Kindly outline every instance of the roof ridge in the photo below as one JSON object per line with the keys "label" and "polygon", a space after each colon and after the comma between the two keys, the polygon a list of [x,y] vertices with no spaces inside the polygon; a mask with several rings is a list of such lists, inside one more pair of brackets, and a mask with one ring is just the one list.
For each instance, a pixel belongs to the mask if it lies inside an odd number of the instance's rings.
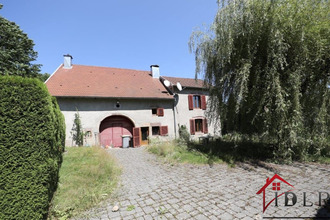
{"label": "roof ridge", "polygon": [[[161,76],[163,77],[174,78],[187,79],[191,79],[196,80],[195,78],[179,77],[169,76]],[[203,79],[196,79],[198,80],[200,80],[205,81]]]}
{"label": "roof ridge", "polygon": [[151,72],[147,70],[140,70],[134,69],[122,68],[114,67],[100,66],[90,65],[76,64],[71,65],[74,67],[75,66],[89,67],[98,68],[106,68],[111,69],[126,70],[134,71],[145,72]]}

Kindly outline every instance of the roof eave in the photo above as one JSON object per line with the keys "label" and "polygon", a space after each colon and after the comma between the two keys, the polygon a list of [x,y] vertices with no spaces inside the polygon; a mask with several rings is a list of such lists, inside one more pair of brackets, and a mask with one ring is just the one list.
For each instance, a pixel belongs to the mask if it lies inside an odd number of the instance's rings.
{"label": "roof eave", "polygon": [[118,97],[102,96],[59,96],[53,95],[54,97],[59,98],[87,98],[104,99],[150,99],[167,100],[172,100],[175,98],[173,97]]}

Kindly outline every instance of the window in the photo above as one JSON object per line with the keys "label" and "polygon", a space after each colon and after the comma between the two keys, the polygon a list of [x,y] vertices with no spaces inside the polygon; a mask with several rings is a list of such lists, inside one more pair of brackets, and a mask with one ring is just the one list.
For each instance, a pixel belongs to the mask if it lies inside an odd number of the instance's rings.
{"label": "window", "polygon": [[203,130],[203,120],[201,119],[195,119],[195,132],[202,132]]}
{"label": "window", "polygon": [[159,117],[163,117],[164,115],[164,108],[152,108],[152,115],[156,115],[155,116],[157,115]]}
{"label": "window", "polygon": [[200,95],[194,95],[193,98],[193,108],[201,108],[201,99]]}
{"label": "window", "polygon": [[189,110],[200,109],[206,110],[206,96],[204,95],[188,95],[188,106]]}
{"label": "window", "polygon": [[154,126],[156,127],[152,127],[152,135],[160,135],[160,127],[158,126]]}
{"label": "window", "polygon": [[190,132],[193,136],[196,132],[198,133],[202,133],[207,134],[208,132],[208,130],[207,119],[202,117],[197,117],[199,118],[190,119]]}

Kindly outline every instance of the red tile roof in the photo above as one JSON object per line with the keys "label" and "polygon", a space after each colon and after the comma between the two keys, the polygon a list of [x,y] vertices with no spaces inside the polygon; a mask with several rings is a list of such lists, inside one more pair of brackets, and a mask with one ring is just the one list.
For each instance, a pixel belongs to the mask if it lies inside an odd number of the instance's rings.
{"label": "red tile roof", "polygon": [[184,78],[172,77],[163,76],[163,78],[167,79],[169,81],[174,85],[176,86],[177,82],[179,82],[182,86],[182,87],[199,88],[205,88],[204,81],[199,79]]}
{"label": "red tile roof", "polygon": [[103,97],[138,98],[174,99],[166,90],[159,79],[152,78],[150,71],[143,71],[126,69],[78,65],[73,65],[71,69],[65,69],[62,64],[48,80],[46,84],[51,95],[58,97]]}

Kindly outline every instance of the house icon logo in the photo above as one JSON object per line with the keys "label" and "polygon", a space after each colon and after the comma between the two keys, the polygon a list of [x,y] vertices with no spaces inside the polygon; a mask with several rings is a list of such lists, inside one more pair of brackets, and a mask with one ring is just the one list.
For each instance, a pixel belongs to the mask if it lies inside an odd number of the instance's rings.
{"label": "house icon logo", "polygon": [[[277,206],[277,198],[294,190],[294,186],[292,185],[282,178],[277,174],[275,174],[271,179],[267,178],[266,183],[256,194],[263,194],[263,214],[267,208],[271,203],[275,201],[275,206]],[[266,204],[265,198],[266,196],[266,190],[270,190],[275,192],[275,196],[271,201]],[[292,186],[292,189],[287,191],[280,194],[278,194],[283,187],[281,185],[281,184],[285,184],[289,186],[291,188]]]}

